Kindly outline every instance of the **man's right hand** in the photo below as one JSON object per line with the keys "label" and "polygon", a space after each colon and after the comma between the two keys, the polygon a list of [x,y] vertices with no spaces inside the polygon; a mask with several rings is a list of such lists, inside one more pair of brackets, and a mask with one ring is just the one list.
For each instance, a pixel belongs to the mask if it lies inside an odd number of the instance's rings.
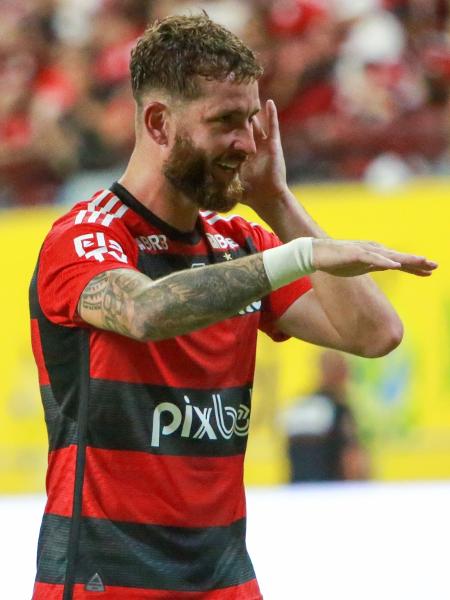
{"label": "man's right hand", "polygon": [[316,270],[340,277],[352,277],[376,271],[397,270],[424,277],[428,276],[437,268],[438,264],[423,257],[400,252],[387,248],[375,242],[359,241],[345,241],[326,238],[314,238],[313,243],[313,265]]}

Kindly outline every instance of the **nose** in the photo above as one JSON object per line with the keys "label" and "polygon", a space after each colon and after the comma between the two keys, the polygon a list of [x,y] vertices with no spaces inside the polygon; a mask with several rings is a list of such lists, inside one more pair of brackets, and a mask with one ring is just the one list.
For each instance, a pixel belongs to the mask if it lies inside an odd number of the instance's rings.
{"label": "nose", "polygon": [[246,156],[251,155],[256,153],[256,145],[254,137],[253,128],[252,124],[248,123],[246,126],[236,132],[236,138],[233,145],[234,149],[243,153],[245,153]]}

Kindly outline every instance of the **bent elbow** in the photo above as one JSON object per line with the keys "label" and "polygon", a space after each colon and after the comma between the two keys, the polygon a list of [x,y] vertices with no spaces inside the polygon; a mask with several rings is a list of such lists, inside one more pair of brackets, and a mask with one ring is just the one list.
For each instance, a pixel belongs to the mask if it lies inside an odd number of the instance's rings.
{"label": "bent elbow", "polygon": [[361,355],[367,358],[378,358],[387,355],[399,346],[403,338],[404,330],[401,320],[396,316],[383,324],[366,344]]}

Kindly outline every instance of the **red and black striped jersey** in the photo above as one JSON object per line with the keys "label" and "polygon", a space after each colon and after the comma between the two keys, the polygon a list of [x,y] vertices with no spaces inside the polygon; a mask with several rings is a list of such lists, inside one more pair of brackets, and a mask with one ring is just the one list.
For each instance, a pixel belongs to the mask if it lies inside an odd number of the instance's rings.
{"label": "red and black striped jersey", "polygon": [[87,600],[99,592],[107,600],[258,600],[261,596],[245,543],[246,512],[243,479],[243,463],[249,426],[257,331],[259,327],[278,341],[286,338],[276,329],[276,321],[293,302],[312,287],[305,277],[242,309],[236,316],[187,335],[161,341],[144,343],[86,325],[77,314],[78,299],[89,281],[103,271],[119,268],[135,269],[156,280],[175,271],[228,261],[281,244],[275,235],[239,217],[200,212],[194,231],[182,234],[145,208],[117,182],[108,190],[100,191],[56,221],[43,244],[30,289],[32,343],[38,370],[49,440],[49,460],[46,486],[48,498],[40,534],[34,600]]}

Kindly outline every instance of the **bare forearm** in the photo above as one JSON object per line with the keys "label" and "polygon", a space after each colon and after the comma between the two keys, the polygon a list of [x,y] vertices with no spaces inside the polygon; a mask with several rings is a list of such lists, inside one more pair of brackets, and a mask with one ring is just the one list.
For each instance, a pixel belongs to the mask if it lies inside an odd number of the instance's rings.
{"label": "bare forearm", "polygon": [[261,254],[258,254],[228,263],[190,270],[183,270],[156,281],[151,281],[140,273],[124,269],[104,273],[93,279],[82,295],[79,306],[80,315],[89,322],[102,328],[114,331],[139,340],[160,340],[182,335],[209,325],[234,315],[253,301],[259,299],[270,291],[270,285],[266,275]]}
{"label": "bare forearm", "polygon": [[287,242],[299,237],[307,237],[324,238],[329,236],[326,233],[314,220],[299,202],[291,191],[288,190],[275,200],[274,204],[270,204],[267,211],[258,210],[259,215],[273,230],[283,242]]}
{"label": "bare forearm", "polygon": [[[364,344],[376,343],[376,339],[382,332],[383,326],[388,325],[401,331],[401,324],[392,306],[369,275],[361,275],[353,277],[337,277],[319,270],[310,276],[318,299],[328,317],[340,335],[351,342],[358,338]],[[298,202],[292,193],[288,192],[279,200],[279,209],[268,214],[260,215],[265,219],[282,241],[287,242],[297,237],[304,236],[319,238],[328,238],[327,234]]]}

